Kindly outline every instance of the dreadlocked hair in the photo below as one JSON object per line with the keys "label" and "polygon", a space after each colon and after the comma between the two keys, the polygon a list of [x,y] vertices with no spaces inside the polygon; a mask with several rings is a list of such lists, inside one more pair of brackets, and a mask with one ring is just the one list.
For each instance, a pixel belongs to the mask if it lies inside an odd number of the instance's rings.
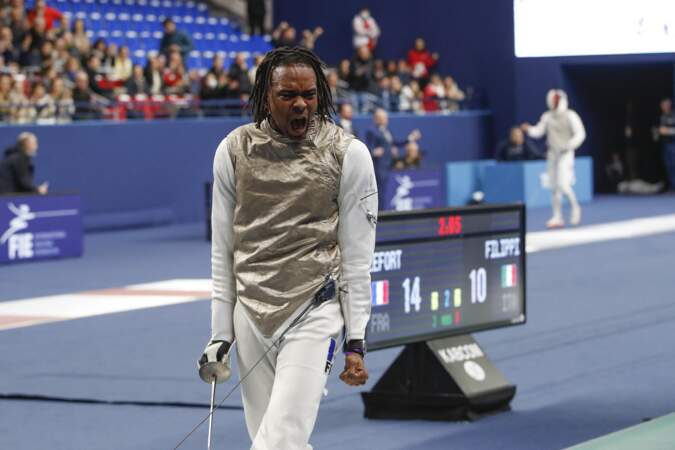
{"label": "dreadlocked hair", "polygon": [[332,100],[332,95],[324,71],[325,65],[313,51],[301,47],[280,47],[267,53],[256,71],[255,80],[249,100],[249,106],[253,114],[253,118],[257,128],[269,116],[268,101],[268,95],[274,69],[281,66],[304,65],[313,69],[316,77],[317,91],[317,110],[316,114],[321,122],[331,121],[331,114],[335,114],[335,109]]}

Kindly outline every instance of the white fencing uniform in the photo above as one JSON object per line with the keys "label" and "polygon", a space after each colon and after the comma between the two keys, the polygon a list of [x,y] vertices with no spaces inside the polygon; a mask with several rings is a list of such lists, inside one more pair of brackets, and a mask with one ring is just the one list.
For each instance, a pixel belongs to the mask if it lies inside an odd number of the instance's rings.
{"label": "white fencing uniform", "polygon": [[[340,344],[343,325],[346,330],[346,339],[364,339],[371,306],[370,267],[374,248],[377,207],[377,192],[372,161],[366,146],[331,123],[316,123],[303,141],[291,141],[276,133],[265,120],[258,129],[249,124],[232,132],[219,146],[214,161],[212,272],[213,282],[212,315],[212,340],[236,341],[239,377],[251,373],[241,384],[247,428],[255,450],[307,450],[332,359]],[[338,296],[311,310],[254,369],[255,364],[310,302],[328,274],[338,280]]]}
{"label": "white fencing uniform", "polygon": [[[562,213],[562,195],[567,196],[571,206],[571,222],[576,225],[580,220],[581,210],[572,187],[575,183],[574,164],[574,152],[585,140],[586,134],[582,121],[576,112],[568,108],[567,94],[561,90],[550,90],[547,95],[547,103],[549,110],[542,115],[538,123],[528,129],[528,135],[533,138],[547,137],[547,163],[549,184],[552,191],[553,216],[548,225],[556,226],[564,224]],[[554,100],[555,96],[559,97],[557,106],[554,110]]]}

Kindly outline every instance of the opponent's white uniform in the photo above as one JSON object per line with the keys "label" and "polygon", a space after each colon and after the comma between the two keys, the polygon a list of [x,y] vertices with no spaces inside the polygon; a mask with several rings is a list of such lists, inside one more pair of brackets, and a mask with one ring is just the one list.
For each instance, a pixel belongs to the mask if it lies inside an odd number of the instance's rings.
{"label": "opponent's white uniform", "polygon": [[[576,112],[568,108],[567,94],[561,90],[550,90],[547,95],[547,103],[549,110],[542,115],[538,123],[528,129],[528,135],[533,138],[547,137],[547,165],[548,177],[552,193],[553,216],[548,224],[555,226],[564,224],[562,213],[562,194],[567,196],[571,206],[571,222],[576,225],[580,220],[581,210],[572,187],[575,183],[574,164],[574,152],[585,140],[586,134],[582,121]],[[557,108],[553,108],[554,104],[553,100],[555,95],[559,98]]]}
{"label": "opponent's white uniform", "polygon": [[[254,368],[256,363],[311,300],[306,301],[272,329],[266,326],[265,314],[274,308],[284,310],[285,304],[269,305],[262,302],[242,303],[242,281],[236,271],[238,253],[241,237],[237,235],[236,215],[244,205],[238,205],[236,172],[231,159],[232,145],[238,141],[226,139],[219,145],[214,162],[214,187],[212,217],[213,229],[212,264],[213,289],[212,306],[212,340],[236,341],[238,367],[240,377],[253,370],[242,384],[242,395],[248,432],[255,450],[305,450],[310,448],[308,441],[314,425],[327,377],[340,344],[343,325],[347,331],[346,339],[364,339],[371,306],[369,272],[375,241],[375,217],[367,214],[377,214],[377,198],[372,161],[367,146],[355,139],[350,141],[344,153],[339,184],[335,189],[339,218],[337,229],[338,256],[341,261],[338,273],[340,297],[324,303],[309,312],[305,318],[288,332],[277,348],[272,348],[260,364]],[[283,199],[284,191],[268,193]],[[279,170],[285,170],[284,161],[279,160]],[[317,246],[331,245],[318,239]],[[260,284],[267,282],[267,277]]]}

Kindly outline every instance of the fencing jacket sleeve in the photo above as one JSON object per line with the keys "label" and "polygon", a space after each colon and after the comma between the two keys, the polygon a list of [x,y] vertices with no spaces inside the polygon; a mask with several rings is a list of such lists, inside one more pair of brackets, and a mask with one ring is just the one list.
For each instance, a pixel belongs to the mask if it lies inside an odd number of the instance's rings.
{"label": "fencing jacket sleeve", "polygon": [[212,333],[211,340],[224,340],[231,343],[234,337],[233,316],[234,305],[236,300],[235,283],[233,268],[233,220],[235,200],[234,172],[227,145],[227,139],[224,139],[218,147],[214,160],[213,173],[214,177],[212,207],[212,278],[213,282],[212,293]]}
{"label": "fencing jacket sleeve", "polygon": [[364,339],[371,308],[371,294],[370,271],[375,243],[375,231],[378,207],[377,198],[377,189],[372,160],[368,148],[360,141],[355,139],[350,143],[344,158],[338,199],[339,213],[338,243],[341,249],[342,265],[341,296],[343,314],[347,332],[346,339]]}

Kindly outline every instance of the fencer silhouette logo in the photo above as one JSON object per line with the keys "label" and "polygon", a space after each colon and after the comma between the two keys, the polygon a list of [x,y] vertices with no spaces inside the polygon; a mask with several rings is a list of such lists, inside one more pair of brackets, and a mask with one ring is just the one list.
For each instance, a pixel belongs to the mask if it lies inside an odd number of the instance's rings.
{"label": "fencer silhouette logo", "polygon": [[410,196],[411,191],[415,185],[410,176],[406,175],[401,176],[396,176],[395,178],[398,184],[395,194],[391,201],[391,205],[398,211],[407,211],[413,209],[413,200]]}
{"label": "fencer silhouette logo", "polygon": [[21,232],[28,229],[31,221],[42,218],[76,215],[78,211],[73,209],[65,210],[57,210],[33,212],[28,204],[19,204],[18,206],[13,203],[9,203],[7,207],[14,216],[9,221],[7,228],[0,237],[0,246],[7,245],[8,256],[10,260],[17,259],[28,259],[34,257],[34,241],[35,235],[31,232]]}

